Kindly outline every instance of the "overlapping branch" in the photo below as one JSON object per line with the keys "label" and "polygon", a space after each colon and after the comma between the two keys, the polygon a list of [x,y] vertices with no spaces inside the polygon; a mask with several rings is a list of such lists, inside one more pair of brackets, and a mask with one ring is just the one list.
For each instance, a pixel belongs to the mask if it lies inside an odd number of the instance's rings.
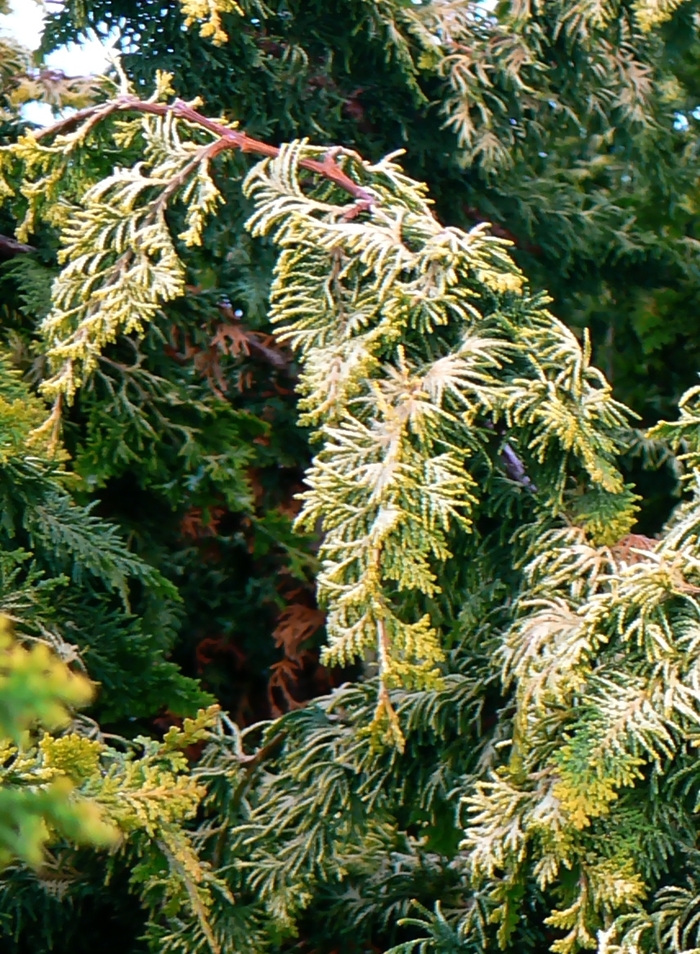
{"label": "overlapping branch", "polygon": [[[254,138],[243,131],[209,118],[184,101],[178,100],[170,104],[147,101],[131,95],[123,95],[107,103],[85,108],[34,134],[37,141],[48,140],[72,131],[87,123],[91,125],[115,114],[125,112],[177,118],[193,126],[205,129],[216,137],[215,141],[207,147],[206,158],[212,159],[221,152],[231,149],[254,155],[274,158],[280,155],[280,148]],[[373,201],[372,193],[353,181],[334,160],[339,150],[331,148],[322,161],[306,158],[300,161],[301,167],[327,179],[359,201],[369,206]]]}

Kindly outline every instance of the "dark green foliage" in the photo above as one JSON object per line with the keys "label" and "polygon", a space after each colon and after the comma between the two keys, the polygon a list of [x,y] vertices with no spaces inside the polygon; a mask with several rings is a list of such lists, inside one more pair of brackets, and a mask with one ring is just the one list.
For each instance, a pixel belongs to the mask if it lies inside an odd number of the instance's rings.
{"label": "dark green foliage", "polygon": [[[417,8],[410,3],[378,6],[365,0],[250,6],[247,17],[223,16],[230,40],[218,48],[191,29],[184,33],[177,0],[156,6],[149,0],[103,0],[71,6],[48,24],[46,47],[76,36],[87,25],[118,28],[124,37],[124,64],[140,90],[150,89],[154,66],[173,72],[183,98],[201,96],[209,113],[238,119],[251,134],[276,144],[303,135],[318,143],[343,144],[374,160],[398,148],[407,148],[406,171],[429,185],[441,221],[463,227],[491,220],[497,233],[515,241],[515,255],[533,284],[552,293],[557,314],[579,333],[590,329],[595,360],[616,387],[616,395],[650,424],[671,413],[683,390],[693,383],[700,361],[692,317],[699,308],[694,195],[697,85],[692,3],[683,5],[674,18],[640,44],[629,7],[603,27],[574,3],[544,4],[513,25],[506,22],[508,4],[501,5],[505,26],[494,31],[483,10],[464,8],[466,57],[458,39],[439,50],[415,29],[415,16],[422,16],[423,30],[441,35],[440,17],[450,17],[450,4]],[[225,295],[242,308],[250,328],[264,328],[268,259],[240,237],[247,210],[236,197],[235,184],[220,183],[228,200],[207,233],[206,256],[191,257],[192,285]],[[669,510],[668,492],[655,480],[642,505],[643,529],[656,532]],[[473,100],[471,139],[464,131],[459,75]],[[191,300],[179,314],[189,330],[199,324],[200,310]],[[629,461],[630,476],[646,481],[638,461]]]}
{"label": "dark green foliage", "polygon": [[[183,35],[178,4],[172,0],[156,8],[150,0],[98,0],[87,5],[69,3],[47,30],[46,47],[72,37],[86,24],[118,26],[124,37],[125,66],[144,92],[150,85],[154,66],[174,73],[183,98],[201,96],[210,114],[237,118],[251,134],[275,143],[304,135],[319,143],[341,143],[372,159],[407,145],[406,170],[428,184],[442,221],[463,226],[485,219],[516,241],[516,255],[531,279],[554,295],[557,313],[575,327],[592,329],[598,364],[608,372],[622,398],[649,421],[670,410],[695,373],[699,358],[688,316],[697,309],[697,267],[694,263],[695,211],[692,206],[698,81],[692,4],[687,4],[642,47],[633,32],[629,7],[602,29],[572,2],[546,4],[501,31],[502,47],[489,48],[487,14],[465,8],[473,59],[465,58],[465,85],[490,114],[488,121],[471,113],[476,129],[471,144],[454,136],[462,129],[458,101],[449,102],[451,71],[460,69],[458,40],[439,80],[436,74],[443,52],[422,47],[411,22],[412,4],[375,5],[364,0],[270,4],[245,18],[224,17],[230,40],[218,49],[191,30]],[[217,234],[235,236],[243,215],[234,202],[218,220]],[[208,263],[222,289],[227,290],[229,268],[224,260]],[[491,90],[477,78],[478,62],[495,76]],[[655,96],[648,88],[647,64],[653,63]],[[219,258],[216,238],[206,249]],[[431,26],[431,8],[426,3],[426,30]],[[519,41],[530,56],[518,59]]]}
{"label": "dark green foliage", "polygon": [[[680,428],[668,424],[651,440],[616,417],[591,423],[579,410],[583,366],[589,351],[645,426],[668,416],[699,368],[697,248],[698,6],[689,0],[642,30],[654,3],[605,4],[607,20],[586,3],[499,4],[493,18],[477,4],[360,0],[249,2],[222,17],[229,39],[221,47],[187,29],[176,0],[71,0],[49,21],[45,47],[119,25],[124,66],[141,97],[151,96],[155,68],[172,72],[177,93],[273,145],[299,139],[346,147],[373,161],[400,147],[407,173],[428,184],[439,221],[464,229],[489,220],[492,234],[509,240],[534,292],[497,283],[515,274],[502,258],[488,280],[465,266],[459,280],[480,312],[478,330],[516,343],[492,401],[440,433],[478,489],[470,536],[451,525],[449,562],[437,569],[441,592],[391,590],[392,607],[410,619],[426,611],[442,635],[441,683],[387,695],[406,740],[404,750],[376,745],[377,661],[370,650],[355,670],[328,672],[318,661],[324,630],[313,583],[330,559],[318,539],[342,510],[325,507],[303,535],[293,525],[311,458],[334,469],[339,455],[322,420],[315,445],[298,419],[295,391],[301,374],[307,414],[315,392],[304,347],[293,354],[271,334],[268,294],[277,256],[267,235],[253,239],[243,228],[254,207],[240,186],[254,159],[228,152],[212,173],[224,199],[206,223],[201,248],[177,247],[186,265],[184,295],[159,307],[144,335],[129,334],[108,345],[63,420],[70,461],[7,459],[0,475],[3,610],[21,618],[25,634],[74,645],[101,690],[94,714],[104,730],[160,732],[214,694],[227,711],[209,748],[188,753],[208,792],[193,838],[200,857],[225,881],[213,884],[207,918],[199,919],[166,892],[168,853],[137,837],[113,859],[59,849],[56,864],[79,872],[62,881],[60,908],[42,878],[21,869],[8,873],[0,899],[8,950],[93,948],[111,889],[125,950],[171,952],[347,954],[508,951],[682,951],[694,945],[697,705],[694,700],[697,569],[695,498],[682,506],[661,543],[627,533],[640,505],[643,531],[657,532],[675,501],[677,464],[666,441],[684,453],[697,436],[694,403],[687,399]],[[35,324],[48,313],[59,222],[48,217],[30,237],[39,250],[1,267],[7,413],[0,416],[3,440],[21,446],[31,423],[19,414],[28,392],[6,368],[20,369],[32,387],[49,376]],[[142,138],[118,149],[109,122],[66,164],[60,194],[75,205],[88,185],[141,159]],[[346,170],[406,205],[400,240],[411,255],[427,246],[413,185],[344,160]],[[399,328],[407,360],[427,363],[460,346],[461,325],[427,322]],[[302,194],[341,207],[349,198],[294,166],[294,147],[285,152]],[[544,288],[552,291],[555,312],[576,334],[558,351],[542,329]],[[573,415],[563,423],[525,411],[541,382]],[[378,393],[400,363],[388,334],[368,377]],[[322,281],[326,258],[319,226],[316,248],[301,228],[295,249]],[[370,230],[371,212],[356,208],[334,221]],[[288,260],[278,273],[276,321],[284,319]],[[181,232],[187,207],[176,203],[167,209],[170,231]],[[366,390],[351,412],[376,424]],[[16,194],[3,214],[21,221],[27,200]],[[330,321],[343,294],[331,290]],[[625,452],[624,481],[613,462]],[[673,462],[661,483],[655,469]]]}
{"label": "dark green foliage", "polygon": [[[4,362],[0,368],[0,403],[4,411],[2,460],[0,471],[1,606],[2,610],[21,622],[24,631],[38,636],[49,633],[78,647],[89,661],[90,673],[102,685],[99,706],[111,721],[148,716],[164,707],[189,715],[208,699],[164,657],[174,643],[173,604],[177,605],[177,591],[153,568],[128,550],[117,528],[94,515],[94,505],[78,506],[67,489],[76,482],[62,467],[35,454],[18,455],[32,421],[39,423],[44,415],[41,407]],[[141,620],[132,614],[131,602],[143,610]],[[10,430],[9,413],[13,415],[17,431]],[[16,412],[19,405],[26,409],[24,419]]]}

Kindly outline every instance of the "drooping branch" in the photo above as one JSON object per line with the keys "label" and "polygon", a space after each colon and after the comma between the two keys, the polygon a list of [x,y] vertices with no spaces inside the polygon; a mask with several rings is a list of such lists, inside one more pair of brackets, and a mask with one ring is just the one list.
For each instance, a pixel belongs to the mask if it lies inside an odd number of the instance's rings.
{"label": "drooping branch", "polygon": [[[171,115],[193,126],[198,126],[219,138],[207,151],[209,159],[228,149],[235,149],[245,153],[274,158],[280,154],[280,148],[256,139],[244,132],[208,118],[183,101],[177,100],[171,104],[144,101],[135,96],[125,95],[106,103],[84,109],[34,134],[37,140],[46,139],[69,132],[88,120],[101,121],[113,113],[124,112],[134,112],[162,116]],[[299,161],[302,167],[327,179],[350,194],[360,203],[368,207],[375,201],[372,193],[353,181],[340,167],[334,159],[338,149],[330,149],[322,161],[306,158]]]}
{"label": "drooping branch", "polygon": [[[83,113],[74,136],[62,137],[76,116],[40,134],[56,138],[49,150],[61,161],[105,117],[131,114],[135,119],[118,142],[131,142],[141,126],[144,160],[89,187],[61,233],[63,269],[53,285],[53,309],[42,326],[54,375],[41,385],[44,395],[70,401],[111,341],[156,319],[163,305],[187,292],[187,271],[178,249],[203,244],[205,221],[224,200],[209,172],[210,160],[231,148],[265,157],[249,173],[242,191],[254,208],[245,226],[253,237],[267,236],[279,249],[270,298],[270,320],[299,363],[303,421],[323,443],[308,472],[299,527],[323,532],[317,581],[320,604],[327,610],[325,661],[344,666],[369,653],[377,660],[379,691],[371,733],[402,748],[403,736],[389,690],[396,688],[431,690],[440,686],[445,658],[439,622],[432,609],[452,556],[451,541],[468,535],[483,493],[478,477],[480,462],[492,456],[474,423],[482,419],[512,431],[529,458],[523,462],[509,443],[500,449],[510,479],[534,492],[536,477],[557,446],[574,457],[599,496],[616,498],[609,508],[627,528],[630,510],[613,459],[616,432],[626,420],[575,337],[526,294],[523,279],[499,240],[480,226],[467,233],[437,222],[423,186],[409,179],[391,157],[371,166],[353,154],[344,170],[338,151],[294,142],[278,149],[178,101],[168,104],[125,96]],[[307,187],[308,171],[336,184],[342,194],[320,197]],[[166,216],[171,198],[181,196],[186,230],[173,234],[180,215]],[[551,507],[564,509],[564,470]],[[231,313],[230,340],[240,341],[243,334]],[[208,134],[184,137],[183,127]],[[402,593],[412,593],[410,605],[402,604]],[[352,221],[363,208],[372,213]]]}
{"label": "drooping branch", "polygon": [[[92,130],[111,116],[130,114],[145,117],[147,141],[166,135],[156,161],[146,169],[140,163],[131,170],[119,169],[88,191],[63,231],[63,257],[66,264],[54,288],[54,307],[41,328],[50,346],[48,354],[56,373],[42,384],[42,393],[56,401],[65,394],[70,402],[104,346],[122,330],[139,332],[162,304],[179,296],[184,291],[184,272],[165,213],[171,199],[182,190],[187,206],[186,229],[177,236],[186,245],[201,244],[203,222],[222,198],[208,171],[212,159],[232,149],[273,160],[283,154],[282,148],[257,140],[222,120],[210,119],[182,100],[165,103],[124,94],[108,102],[85,109],[33,135],[37,147],[50,139],[49,151],[64,156],[78,146]],[[328,180],[355,200],[340,209],[343,220],[349,221],[378,203],[375,194],[349,176],[336,159],[342,149],[332,146],[319,158],[317,153],[300,157],[299,166]],[[177,136],[171,141],[168,120],[173,120],[193,130],[202,129],[212,137],[208,143],[190,143],[182,149]],[[130,226],[112,236],[113,215],[123,222],[129,218]],[[160,133],[152,119],[166,120]],[[153,185],[159,193],[142,198]],[[42,192],[41,182],[36,184],[36,196]],[[58,421],[58,409],[51,420]]]}

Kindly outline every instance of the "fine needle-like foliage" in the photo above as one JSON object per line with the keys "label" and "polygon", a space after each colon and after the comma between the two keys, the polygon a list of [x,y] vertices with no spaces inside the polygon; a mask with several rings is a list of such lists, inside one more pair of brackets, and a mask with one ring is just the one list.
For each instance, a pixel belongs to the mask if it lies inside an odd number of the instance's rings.
{"label": "fine needle-like foliage", "polygon": [[[213,950],[217,949],[207,917],[211,889],[228,893],[197,857],[188,827],[206,791],[191,775],[183,749],[204,742],[217,718],[215,705],[184,721],[183,729],[172,727],[161,743],[146,736],[129,741],[112,735],[108,741],[94,720],[74,716],[73,709],[90,704],[99,689],[103,714],[114,719],[138,711],[138,696],[143,704],[168,702],[186,713],[208,697],[161,657],[158,631],[150,635],[128,610],[129,593],[139,586],[152,590],[155,601],[170,589],[152,568],[129,552],[114,527],[74,502],[67,487],[73,482],[63,468],[65,452],[32,434],[46,417],[46,409],[4,361],[0,361],[0,491],[3,503],[0,560],[0,804],[0,864],[10,884],[22,872],[37,885],[67,864],[64,859],[84,844],[103,849],[99,877],[106,882],[117,857],[132,857],[132,884],[154,911],[154,921],[161,924],[186,909]],[[135,643],[132,663],[121,663],[116,638]],[[103,682],[98,688],[86,677],[83,651]],[[4,902],[11,911],[17,902],[4,882]],[[152,684],[146,695],[145,669]]]}
{"label": "fine needle-like foliage", "polygon": [[165,867],[169,883],[166,888],[170,917],[185,905],[198,922],[213,951],[219,949],[207,921],[211,878],[195,854],[181,823],[193,816],[205,791],[187,773],[181,749],[204,738],[216,715],[215,708],[186,723],[183,731],[172,728],[161,745],[146,739],[139,740],[143,752],[123,752],[76,730],[56,737],[47,731],[71,727],[70,706],[85,705],[93,696],[93,687],[83,675],[74,673],[42,642],[27,650],[14,640],[6,617],[2,617],[0,635],[0,685],[3,693],[0,709],[0,749],[3,765],[0,774],[0,866],[21,862],[39,872],[50,864],[51,850],[67,842],[116,849],[121,841],[128,852],[138,845],[140,858],[133,876],[147,895],[164,891],[159,868]]}
{"label": "fine needle-like foliage", "polygon": [[[45,820],[34,858],[22,853],[2,877],[0,912],[10,935],[52,943],[70,905],[121,878],[141,904],[139,941],[158,954],[324,952],[511,952],[683,954],[697,949],[700,566],[700,418],[696,388],[682,399],[679,419],[641,435],[592,359],[591,335],[558,321],[512,257],[514,236],[482,221],[445,222],[422,182],[405,171],[412,149],[373,160],[362,150],[262,134],[259,114],[212,117],[201,100],[176,98],[179,78],[159,71],[152,96],[119,69],[109,96],[42,131],[17,131],[0,153],[4,207],[21,244],[57,239],[58,265],[30,349],[23,320],[39,300],[42,267],[34,258],[10,271],[24,295],[8,319],[23,330],[0,369],[0,462],[8,507],[1,563],[19,636],[51,644],[103,684],[95,715],[120,727],[119,738],[76,718],[65,735],[28,734],[7,754],[21,787],[62,776],[70,806],[95,809],[116,840],[101,853],[75,847],[90,834]],[[348,17],[368,20],[417,110],[435,89],[456,157],[443,165],[483,177],[493,209],[498,203],[497,173],[509,170],[519,220],[536,219],[533,140],[544,166],[558,134],[566,139],[557,161],[564,258],[581,263],[577,227],[594,247],[613,230],[619,258],[650,243],[643,213],[664,176],[690,167],[663,154],[657,179],[641,157],[672,127],[678,87],[655,93],[651,79],[666,79],[659,54],[681,18],[698,14],[695,3],[501,3],[493,14],[462,0],[416,4],[347,0]],[[274,592],[286,675],[269,675],[272,719],[195,708],[208,698],[170,659],[180,583],[192,628],[212,624],[220,635],[196,640],[199,673],[226,642],[229,540],[244,541],[248,565],[275,552],[265,572],[285,579]],[[182,16],[215,51],[285,41],[277,56],[291,85],[311,61],[329,90],[334,68],[292,40],[305,11],[241,2],[182,3]],[[675,455],[687,494],[656,538],[633,532],[641,500],[623,474],[621,456],[632,447]],[[282,512],[274,508],[262,457],[289,418],[292,385],[310,453]],[[188,494],[178,546],[151,528],[166,510],[129,514],[132,548],[86,499],[97,489],[117,497],[120,488],[176,509]],[[268,301],[273,336],[246,327],[242,310],[205,270],[209,244],[241,273],[246,302]],[[288,687],[310,661],[309,642],[320,629],[326,612],[322,661],[354,678],[304,706]],[[254,357],[268,369],[262,421],[253,421],[242,371],[233,397],[228,360]],[[192,596],[182,538],[196,542],[209,566],[209,603]],[[609,146],[598,182],[575,140],[584,127]],[[187,329],[181,317],[200,297],[222,317],[217,331]],[[624,203],[621,170],[634,161],[647,196]],[[664,255],[680,270],[680,242],[663,235]],[[233,207],[240,236],[216,231]],[[142,654],[129,671],[117,651],[123,644]],[[46,409],[10,365],[15,364],[53,408]],[[50,871],[59,872],[61,889],[49,897]]]}
{"label": "fine needle-like foliage", "polygon": [[[300,526],[324,531],[317,595],[328,611],[326,659],[342,666],[369,653],[377,662],[380,686],[375,725],[402,739],[387,690],[398,685],[421,689],[436,685],[444,652],[428,606],[442,591],[441,578],[452,555],[451,541],[471,532],[474,511],[481,507],[478,478],[492,468],[488,450],[499,432],[520,475],[512,473],[511,495],[537,487],[541,514],[563,513],[569,473],[580,475],[582,492],[597,492],[609,513],[604,534],[622,537],[633,519],[632,499],[612,461],[625,418],[602,376],[590,366],[590,353],[526,289],[502,242],[478,226],[468,233],[439,225],[422,190],[390,159],[374,165],[336,149],[332,153],[300,143],[286,146],[251,172],[243,188],[257,206],[247,225],[254,235],[271,234],[281,250],[272,291],[272,318],[281,341],[291,345],[301,362],[302,419],[323,443],[309,472]],[[96,367],[100,351],[120,334],[139,330],[160,305],[183,291],[184,273],[166,215],[170,202],[186,204],[185,228],[177,237],[184,246],[200,243],[204,219],[221,198],[208,170],[211,157],[229,148],[267,151],[244,135],[200,117],[191,105],[158,103],[168,91],[169,77],[161,77],[155,98],[141,103],[124,90],[121,98],[94,109],[47,145],[29,135],[5,155],[37,178],[28,189],[30,217],[73,151],[85,146],[98,121],[115,113],[141,112],[143,117],[118,119],[117,135],[120,145],[142,139],[146,164],[119,171],[90,188],[63,231],[63,270],[53,286],[53,309],[41,327],[54,373],[41,387],[55,401],[54,424],[61,404]],[[299,179],[307,168],[321,174],[321,183],[305,192]],[[191,125],[206,133],[203,144],[184,138]]]}
{"label": "fine needle-like foliage", "polygon": [[[2,706],[0,713],[0,732],[3,766],[0,788],[0,863],[3,867],[17,859],[36,866],[42,861],[46,844],[52,833],[93,844],[109,844],[117,833],[101,819],[99,811],[92,802],[71,800],[72,778],[48,759],[46,765],[37,764],[26,744],[30,731],[41,725],[48,729],[59,729],[70,723],[69,705],[84,705],[91,700],[92,688],[84,676],[75,674],[42,643],[28,650],[14,642],[7,618],[0,618],[0,635]],[[46,735],[41,743],[42,752],[57,751],[62,743]],[[94,744],[84,740],[86,750]]]}

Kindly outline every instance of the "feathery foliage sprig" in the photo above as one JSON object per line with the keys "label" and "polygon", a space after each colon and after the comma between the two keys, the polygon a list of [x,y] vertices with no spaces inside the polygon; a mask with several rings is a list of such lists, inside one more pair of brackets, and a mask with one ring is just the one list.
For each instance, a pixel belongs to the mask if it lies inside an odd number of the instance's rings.
{"label": "feathery foliage sprig", "polygon": [[[544,240],[526,253],[515,233],[465,222],[489,217],[473,206],[442,225],[417,178],[406,174],[392,157],[366,162],[353,150],[309,146],[309,125],[279,149],[241,132],[232,120],[208,120],[193,104],[168,102],[165,78],[151,101],[130,94],[65,121],[52,133],[7,150],[7,181],[16,186],[25,162],[25,191],[8,198],[19,220],[26,202],[63,189],[58,170],[86,162],[83,189],[66,180],[65,258],[46,332],[56,375],[48,387],[75,400],[66,435],[90,407],[90,433],[77,470],[100,486],[140,463],[124,450],[118,464],[96,461],[104,434],[121,446],[101,402],[105,393],[143,444],[150,432],[190,453],[188,481],[204,480],[193,458],[204,444],[173,410],[196,392],[184,364],[197,351],[172,315],[215,302],[196,243],[224,231],[229,208],[257,238],[270,239],[264,253],[235,237],[232,254],[248,299],[265,296],[265,279],[250,291],[257,253],[267,265],[277,249],[271,320],[299,366],[299,403],[316,454],[307,471],[298,526],[321,535],[318,595],[329,613],[325,659],[361,661],[366,678],[274,721],[242,729],[224,716],[192,778],[174,772],[157,743],[139,742],[159,767],[121,763],[116,777],[150,785],[160,771],[177,805],[154,798],[156,822],[128,783],[123,825],[132,835],[132,883],[144,878],[151,947],[179,954],[210,950],[283,951],[300,932],[301,944],[320,950],[681,951],[696,943],[697,500],[694,396],[687,396],[679,425],[662,425],[653,440],[667,439],[684,452],[690,495],[656,541],[631,533],[639,501],[616,461],[631,436],[624,409],[592,362],[590,337],[574,333],[548,312],[546,298],[531,291],[502,240],[506,232],[519,246],[520,259],[562,252],[562,270],[579,290],[590,265],[647,255],[656,241],[680,267],[676,239],[658,238],[649,215],[670,168],[687,173],[660,148],[657,172],[648,170],[654,144],[680,141],[670,130],[685,93],[666,80],[659,52],[680,23],[689,23],[695,4],[503,3],[492,13],[465,1],[426,4],[347,2],[351,17],[365,15],[415,108],[438,89],[445,121],[455,132],[441,167],[443,211],[459,183],[477,181],[490,215],[509,189],[510,224],[529,222],[524,234]],[[305,11],[295,3],[185,4],[185,16],[205,25],[225,63],[227,42],[258,57],[279,89],[341,70],[293,34]],[[219,589],[231,583],[215,562],[233,525],[240,536],[265,489],[259,475],[241,475],[250,460],[238,398],[225,397],[233,452],[216,441],[213,488],[227,499],[226,530],[212,511],[187,524],[210,541]],[[131,597],[139,570],[91,563],[88,577]],[[153,486],[166,482],[173,456],[146,454]],[[237,150],[268,158],[248,172],[243,199],[236,189],[248,164]],[[9,877],[0,915],[10,909],[22,879]],[[245,332],[233,322],[218,337],[248,346]],[[91,247],[72,226],[89,210]],[[117,168],[100,168],[95,153],[115,149]],[[131,263],[140,262],[147,290],[135,293]],[[35,222],[50,226],[55,211],[36,203]],[[639,177],[634,199],[624,191],[628,167]],[[367,728],[398,745],[367,745]],[[219,367],[213,375],[218,398],[228,393]],[[8,577],[22,568],[23,553],[6,562]],[[162,375],[165,348],[179,366]],[[40,560],[54,560],[48,531]],[[76,544],[79,534],[64,534],[57,549]],[[281,424],[256,433],[262,446]],[[90,533],[111,532],[81,516]],[[142,569],[144,584],[166,586]],[[163,882],[176,871],[174,895]]]}
{"label": "feathery foliage sprig", "polygon": [[[324,529],[319,596],[328,607],[329,659],[342,663],[370,649],[376,653],[382,684],[429,685],[441,656],[438,639],[426,615],[403,621],[392,608],[394,593],[414,592],[428,598],[439,592],[441,567],[450,559],[449,538],[457,532],[470,532],[472,512],[479,506],[478,470],[469,458],[484,458],[490,430],[500,424],[519,433],[527,454],[543,466],[555,445],[566,460],[569,453],[599,489],[624,499],[622,481],[612,465],[615,431],[625,420],[601,376],[588,367],[589,353],[523,289],[523,280],[498,241],[477,228],[466,234],[439,225],[419,188],[390,160],[370,166],[349,155],[346,169],[374,197],[367,213],[329,203],[326,193],[307,199],[298,182],[299,147],[293,146],[253,170],[245,186],[259,205],[249,224],[254,233],[271,231],[282,250],[272,291],[273,318],[281,338],[299,351],[303,364],[300,386],[305,417],[324,443],[310,470],[301,523]],[[566,464],[538,492],[554,511],[563,505]]]}
{"label": "feathery foliage sprig", "polygon": [[[282,250],[271,301],[280,336],[300,355],[304,418],[324,443],[311,468],[300,525],[324,530],[318,591],[321,604],[329,607],[327,659],[342,665],[370,652],[378,662],[381,689],[375,723],[401,741],[387,689],[397,684],[427,687],[438,679],[442,647],[425,602],[440,592],[440,572],[451,555],[450,539],[471,529],[471,513],[479,501],[479,479],[496,426],[514,432],[535,469],[526,479],[552,513],[562,511],[569,459],[590,485],[615,498],[628,521],[633,511],[612,459],[624,416],[601,375],[589,367],[590,353],[523,288],[523,279],[499,240],[478,227],[467,234],[438,224],[420,186],[409,179],[391,159],[371,165],[351,154],[330,153],[299,143],[284,147],[251,171],[244,188],[257,207],[247,226],[256,235],[271,233]],[[43,326],[51,359],[61,370],[44,386],[53,394],[75,395],[75,361],[89,374],[107,340],[138,329],[159,304],[178,294],[170,278],[185,275],[180,259],[164,265],[165,285],[148,269],[152,244],[138,223],[159,220],[160,247],[176,255],[164,208],[179,190],[192,200],[186,217],[191,229],[178,236],[184,245],[201,240],[202,218],[218,193],[208,173],[208,158],[230,146],[269,151],[216,125],[214,142],[203,146],[184,141],[183,106],[156,103],[169,90],[167,77],[161,77],[153,101],[120,100],[89,112],[72,136],[75,141],[90,134],[98,117],[126,109],[146,116],[119,123],[118,140],[131,141],[143,123],[146,161],[157,164],[158,175],[120,169],[85,194],[85,208],[64,228],[64,269],[54,288],[54,310]],[[123,264],[125,240],[133,243],[149,305],[132,293],[135,278]],[[321,173],[321,182],[307,195],[300,181],[301,170]],[[211,125],[185,105],[187,125]],[[194,199],[194,183],[211,183],[200,203]],[[409,593],[410,611],[397,612],[396,601]],[[552,468],[552,447],[560,452]],[[67,299],[65,282],[75,286]]]}

